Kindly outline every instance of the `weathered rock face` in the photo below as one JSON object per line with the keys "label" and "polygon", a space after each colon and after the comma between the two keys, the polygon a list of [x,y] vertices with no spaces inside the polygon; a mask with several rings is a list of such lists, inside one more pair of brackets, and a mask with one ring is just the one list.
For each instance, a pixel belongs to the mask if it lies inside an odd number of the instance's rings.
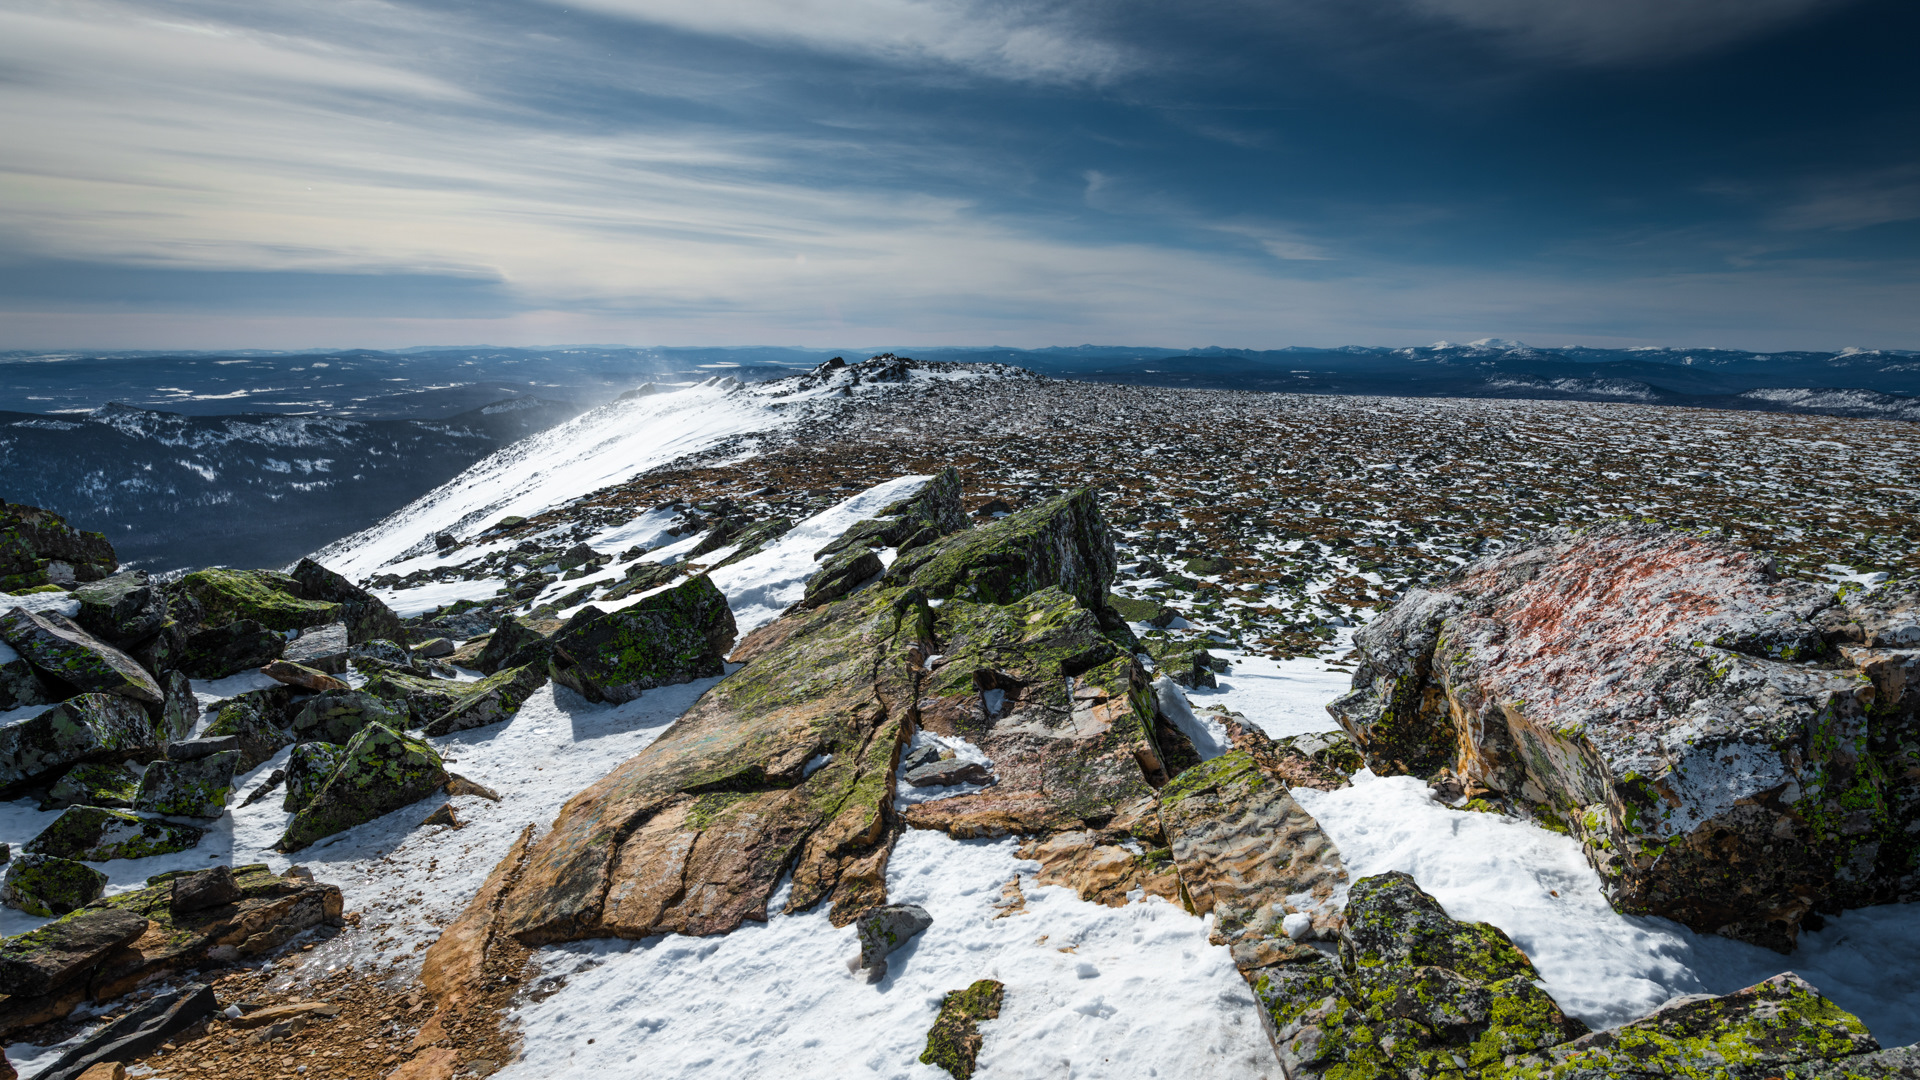
{"label": "weathered rock face", "polygon": [[1828,589],[1776,577],[1761,557],[1712,538],[1617,524],[1584,532],[1553,531],[1538,541],[1477,562],[1441,588],[1413,593],[1355,637],[1363,658],[1352,692],[1328,707],[1362,747],[1374,772],[1433,776],[1448,769],[1471,791],[1495,791],[1563,821],[1581,838],[1615,905],[1785,950],[1805,913],[1920,896],[1920,757],[1916,757],[1916,690],[1906,677],[1920,668],[1920,654],[1905,644],[1909,626],[1920,641],[1920,597],[1897,589],[1839,606]]}
{"label": "weathered rock face", "polygon": [[409,726],[409,713],[405,707],[364,692],[352,690],[333,690],[317,694],[300,705],[289,724],[289,731],[295,739],[304,742],[316,741],[343,745],[370,723],[380,723],[396,730],[403,730]]}
{"label": "weathered rock face", "polygon": [[874,518],[859,521],[814,555],[817,560],[829,559],[841,553],[858,549],[894,548],[903,551],[928,545],[946,536],[966,530],[972,525],[963,507],[961,482],[956,469],[948,468],[932,478],[917,492],[886,507]]}
{"label": "weathered rock face", "polygon": [[44,676],[84,693],[103,692],[150,704],[161,704],[165,695],[152,676],[128,655],[98,639],[57,613],[34,613],[19,607],[0,615],[0,637]]}
{"label": "weathered rock face", "polygon": [[234,697],[222,703],[219,711],[204,733],[208,737],[235,737],[241,754],[235,772],[244,773],[256,768],[294,740],[293,736],[275,721],[285,710],[284,690],[275,696],[256,692]]}
{"label": "weathered rock face", "polygon": [[1304,941],[1330,937],[1341,928],[1341,905],[1348,878],[1337,849],[1311,816],[1244,751],[1235,751],[1187,769],[1160,791],[1160,817],[1192,911],[1215,916],[1210,941],[1229,946],[1237,967],[1248,970],[1314,952]]}
{"label": "weathered rock face", "polygon": [[1318,955],[1270,966],[1249,974],[1283,1066],[1290,1077],[1414,1078],[1501,1076],[1509,1055],[1530,1053],[1585,1034],[1585,1024],[1566,1016],[1536,983],[1538,976],[1530,961],[1495,926],[1456,922],[1406,875],[1397,872],[1363,879],[1352,886],[1338,962]]}
{"label": "weathered rock face", "polygon": [[179,668],[195,678],[217,679],[260,667],[279,657],[285,645],[284,637],[256,621],[243,619],[201,629],[185,635],[178,659]]}
{"label": "weathered rock face", "polygon": [[70,768],[52,784],[41,804],[42,811],[76,805],[121,808],[131,807],[140,784],[140,774],[127,764],[105,763],[84,763]]}
{"label": "weathered rock face", "polygon": [[506,669],[472,684],[463,684],[463,691],[458,702],[426,725],[426,734],[438,736],[504,721],[512,717],[530,696],[548,681],[546,665],[529,664],[521,667]]}
{"label": "weathered rock face", "polygon": [[9,861],[0,888],[0,904],[42,917],[61,916],[85,906],[102,896],[109,879],[106,875],[77,861],[42,855],[22,855]]}
{"label": "weathered rock face", "polygon": [[341,576],[308,558],[303,558],[294,568],[290,576],[297,584],[300,596],[311,602],[334,604],[338,606],[338,619],[346,623],[350,643],[381,639],[403,642],[408,639],[403,623],[385,603]]}
{"label": "weathered rock face", "polygon": [[123,858],[141,858],[187,850],[197,845],[204,834],[203,830],[190,826],[144,818],[130,811],[74,805],[69,808],[24,846],[24,852],[92,862]]}
{"label": "weathered rock face", "polygon": [[[1050,750],[1033,757],[1035,774],[1053,767],[1063,782],[1086,782],[1090,796],[1062,791],[1063,807],[1029,796],[1022,807],[1045,821],[1082,822],[1081,806],[1113,816],[1113,802],[1151,794],[1133,750],[1142,721],[1132,702],[1136,674],[1090,613],[1070,617],[1071,597],[1059,588],[1014,616],[993,616],[990,599],[951,600],[936,610],[918,578],[910,575],[816,609],[795,611],[753,633],[732,656],[747,666],[722,681],[645,751],[569,802],[550,831],[535,843],[498,909],[498,927],[526,943],[604,936],[640,937],[663,932],[720,933],[760,917],[783,870],[794,874],[788,910],[803,910],[831,898],[833,921],[843,924],[884,901],[885,862],[897,824],[892,809],[896,753],[925,696],[923,660],[942,651],[974,652],[1034,632],[1050,642],[1064,623],[1074,624],[1061,651],[1070,660],[1097,649],[1089,667],[1033,662],[1032,712],[1048,731],[1024,737],[1039,745],[1079,742],[1089,759],[1076,763]],[[1065,551],[1060,545],[1111,543],[1090,493],[1080,493],[925,547],[935,588],[989,590],[1011,606],[1059,582],[1041,579],[1048,566],[1100,599],[1106,584],[1081,579],[1113,564],[1111,551]],[[937,641],[937,619],[965,608],[951,626],[987,624],[1006,630],[964,648]],[[982,701],[969,663],[953,670],[970,701]],[[1021,622],[1036,611],[1056,614],[1045,626]],[[1075,698],[1064,686],[1068,674],[1084,692]]]}
{"label": "weathered rock face", "polygon": [[297,631],[345,620],[343,604],[304,597],[302,583],[294,576],[270,570],[234,570],[215,568],[190,573],[175,584],[174,590],[196,602],[201,610],[200,621],[211,627],[242,620],[258,623],[272,631]]}
{"label": "weathered rock face", "polygon": [[552,656],[551,638],[561,627],[559,620],[510,617],[501,622],[487,641],[474,665],[479,671],[490,675],[507,668],[535,664],[545,666]]}
{"label": "weathered rock face", "polygon": [[736,625],[724,596],[704,573],[609,614],[592,607],[583,608],[553,637],[550,670],[553,680],[595,701],[625,702],[633,700],[647,689],[719,675],[736,637]]}
{"label": "weathered rock face", "polygon": [[0,502],[0,591],[13,592],[48,584],[96,581],[114,572],[118,566],[113,549],[103,534],[72,529],[59,514],[29,506]]}
{"label": "weathered rock face", "polygon": [[0,710],[55,703],[59,700],[58,692],[47,685],[35,668],[16,651],[0,642]]}
{"label": "weathered rock face", "polygon": [[166,601],[162,591],[151,584],[145,571],[125,571],[79,587],[73,593],[81,604],[77,622],[92,634],[117,645],[124,645],[150,637],[161,629],[168,617]]}
{"label": "weathered rock face", "polygon": [[23,721],[0,727],[0,793],[12,792],[63,768],[86,760],[117,761],[158,747],[161,741],[146,710],[136,701],[108,694],[90,693],[77,696]]}
{"label": "weathered rock face", "polygon": [[428,744],[376,723],[361,730],[345,748],[340,763],[326,783],[288,825],[277,846],[284,851],[300,850],[317,840],[374,819],[425,797],[444,785],[448,779],[439,754]]}
{"label": "weathered rock face", "polygon": [[332,623],[305,631],[293,641],[286,644],[282,653],[283,659],[324,672],[337,675],[346,672],[350,643],[347,624],[343,623]]}
{"label": "weathered rock face", "polygon": [[221,815],[232,792],[235,770],[242,754],[237,749],[186,761],[157,761],[150,764],[143,775],[133,803],[136,810],[166,815],[199,818],[215,818]]}
{"label": "weathered rock face", "polygon": [[296,813],[306,807],[337,770],[345,757],[346,746],[327,742],[308,742],[295,745],[290,752],[284,778],[286,787],[282,805],[286,811]]}
{"label": "weathered rock face", "polygon": [[164,700],[157,718],[158,735],[169,741],[186,739],[200,719],[201,708],[192,688],[190,678],[183,672],[175,670],[168,672],[158,680],[164,692]]}
{"label": "weathered rock face", "polygon": [[404,708],[412,719],[408,726],[423,727],[459,704],[464,691],[469,685],[446,680],[394,671],[381,671],[370,676],[361,691]]}

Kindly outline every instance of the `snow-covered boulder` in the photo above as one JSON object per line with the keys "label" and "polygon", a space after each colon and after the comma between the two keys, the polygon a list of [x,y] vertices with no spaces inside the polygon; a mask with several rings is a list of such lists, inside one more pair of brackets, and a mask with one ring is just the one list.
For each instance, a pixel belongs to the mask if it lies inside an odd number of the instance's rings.
{"label": "snow-covered boulder", "polygon": [[1712,536],[1618,523],[1583,531],[1560,530],[1473,564],[1447,583],[1414,592],[1355,636],[1361,659],[1351,692],[1328,707],[1361,746],[1373,771],[1436,778],[1525,807],[1580,837],[1615,906],[1786,950],[1807,913],[1915,897],[1920,891],[1915,830],[1920,826],[1920,762],[1916,716],[1920,597],[1896,589],[1842,603],[1828,587],[1780,578],[1764,557]]}

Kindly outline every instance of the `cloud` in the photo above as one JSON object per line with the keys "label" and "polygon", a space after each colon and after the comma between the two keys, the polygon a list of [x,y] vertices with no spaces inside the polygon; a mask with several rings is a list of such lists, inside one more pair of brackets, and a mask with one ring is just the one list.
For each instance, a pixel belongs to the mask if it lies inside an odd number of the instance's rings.
{"label": "cloud", "polygon": [[1600,65],[1613,65],[1665,60],[1719,48],[1820,12],[1837,9],[1852,0],[1402,0],[1415,12],[1472,30],[1486,32],[1511,49],[1530,56]]}
{"label": "cloud", "polygon": [[1829,177],[1815,183],[1807,193],[1770,214],[1769,225],[1786,230],[1853,230],[1879,225],[1920,219],[1920,166],[1909,165],[1856,175]]}
{"label": "cloud", "polygon": [[872,58],[899,65],[938,63],[996,77],[1045,82],[1105,80],[1135,65],[1130,49],[1091,36],[1064,5],[1044,2],[1017,3],[986,0],[563,0],[568,4],[689,31],[779,45],[798,45],[830,53]]}

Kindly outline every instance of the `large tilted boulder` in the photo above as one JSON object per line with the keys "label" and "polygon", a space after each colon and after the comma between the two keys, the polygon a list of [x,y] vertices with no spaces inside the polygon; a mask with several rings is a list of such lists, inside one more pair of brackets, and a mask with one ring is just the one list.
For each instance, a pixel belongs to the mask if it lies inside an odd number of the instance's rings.
{"label": "large tilted boulder", "polygon": [[134,810],[164,815],[206,819],[216,818],[225,812],[226,804],[232,793],[235,771],[241,757],[241,751],[229,750],[186,761],[160,760],[147,766],[133,801]]}
{"label": "large tilted boulder", "polygon": [[15,592],[43,585],[96,581],[114,572],[118,566],[113,548],[102,533],[72,529],[60,515],[36,507],[0,502],[0,592]]}
{"label": "large tilted boulder", "polygon": [[241,619],[184,633],[177,659],[180,669],[198,679],[218,679],[260,667],[280,657],[286,643],[285,636],[256,621]]}
{"label": "large tilted boulder", "polygon": [[407,707],[358,690],[330,690],[315,695],[299,705],[289,724],[289,733],[301,742],[316,741],[343,745],[367,725],[378,722],[398,731],[410,726]]}
{"label": "large tilted boulder", "polygon": [[83,692],[109,693],[145,703],[160,704],[165,694],[152,676],[129,655],[98,639],[56,612],[35,613],[17,607],[0,614],[0,637],[39,671],[43,677]]}
{"label": "large tilted boulder", "polygon": [[544,664],[528,664],[520,667],[505,669],[474,683],[462,685],[462,692],[458,702],[426,725],[425,733],[430,736],[439,736],[501,722],[511,718],[532,694],[548,682],[548,669]]}
{"label": "large tilted boulder", "polygon": [[1620,523],[1584,531],[1559,530],[1471,565],[1445,584],[1413,592],[1355,636],[1362,659],[1351,692],[1328,706],[1377,771],[1453,780],[1472,794],[1490,793],[1565,824],[1581,839],[1615,906],[1786,950],[1807,913],[1920,897],[1920,666],[1920,593],[1897,586],[1840,601],[1829,588],[1778,577],[1763,557],[1711,536]]}
{"label": "large tilted boulder", "polygon": [[162,742],[147,711],[137,701],[109,694],[89,693],[74,697],[25,720],[0,727],[0,794],[13,792],[67,767],[85,761],[118,761],[157,749]]}
{"label": "large tilted boulder", "polygon": [[[1024,793],[1012,805],[1035,822],[1104,826],[1153,791],[1146,772],[1159,767],[1149,728],[1153,713],[1144,673],[1101,629],[1098,616],[1074,604],[1079,590],[1099,602],[1113,565],[1111,538],[1090,492],[1081,492],[913,551],[928,579],[908,574],[829,605],[794,611],[750,635],[732,656],[746,665],[722,681],[646,750],[570,801],[551,830],[533,844],[490,920],[495,929],[529,943],[607,936],[722,933],[761,917],[784,870],[792,869],[789,911],[831,901],[833,921],[842,925],[885,902],[885,867],[900,822],[893,810],[895,756],[930,685],[924,662],[971,632],[952,671],[953,694],[980,704],[988,691],[972,679],[1032,633],[1030,652],[1007,659],[1031,684],[1008,683],[998,700],[1024,701],[1033,731],[1018,738],[1042,748],[997,772],[998,785]],[[967,827],[1006,831],[1007,809],[982,805]]]}
{"label": "large tilted boulder", "polygon": [[347,745],[331,777],[289,823],[277,847],[283,851],[297,851],[318,840],[369,821],[425,797],[446,784],[448,777],[439,754],[428,744],[374,722],[360,731]]}
{"label": "large tilted boulder", "polygon": [[236,696],[223,702],[203,735],[211,738],[232,737],[236,739],[240,757],[236,765],[236,773],[249,772],[275,755],[282,748],[294,742],[294,736],[278,722],[286,708],[286,691],[277,688],[271,691],[258,691]]}
{"label": "large tilted boulder", "polygon": [[139,789],[141,778],[139,771],[129,764],[96,762],[76,765],[69,769],[49,787],[39,806],[43,811],[77,805],[117,808],[130,808]]}
{"label": "large tilted boulder", "polygon": [[275,631],[297,631],[345,620],[341,603],[304,597],[300,580],[279,571],[211,568],[185,575],[174,586],[174,590],[198,603],[201,623],[211,627],[242,620],[251,621]]}
{"label": "large tilted boulder", "polygon": [[92,634],[117,645],[124,645],[143,640],[159,632],[168,619],[168,607],[163,591],[151,583],[145,571],[133,570],[115,574],[98,581],[79,586],[73,594],[81,606],[76,621]]}
{"label": "large tilted boulder", "polygon": [[323,742],[306,742],[294,746],[289,754],[284,776],[285,788],[282,805],[287,812],[296,813],[306,807],[331,778],[345,759],[346,745]]}
{"label": "large tilted boulder", "polygon": [[0,903],[35,916],[50,917],[64,915],[85,906],[103,895],[109,879],[107,875],[83,863],[53,856],[24,854],[7,862],[0,886]]}
{"label": "large tilted boulder", "polygon": [[198,723],[201,713],[200,704],[186,673],[173,669],[158,680],[164,694],[164,699],[156,718],[157,735],[169,742],[188,738]]}
{"label": "large tilted boulder", "polygon": [[308,558],[303,558],[294,568],[290,575],[298,585],[300,593],[308,601],[338,604],[339,619],[346,624],[350,642],[355,643],[377,639],[405,642],[408,637],[402,621],[384,602],[332,571]]}
{"label": "large tilted boulder", "polygon": [[647,689],[723,674],[724,658],[736,639],[736,626],[725,597],[704,573],[610,613],[590,606],[583,608],[552,637],[551,678],[596,702],[631,702]]}
{"label": "large tilted boulder", "polygon": [[66,810],[40,833],[24,845],[24,852],[92,862],[116,859],[132,859],[179,852],[196,847],[205,831],[196,827],[144,817],[126,810],[73,805]]}
{"label": "large tilted boulder", "polygon": [[0,640],[0,712],[28,706],[52,704],[60,700],[58,691],[45,682],[36,668],[9,645]]}
{"label": "large tilted boulder", "polygon": [[466,687],[471,685],[443,679],[391,670],[384,670],[370,675],[361,688],[363,692],[404,708],[410,717],[409,726],[423,727],[457,706]]}
{"label": "large tilted boulder", "polygon": [[474,665],[482,673],[491,675],[507,668],[535,664],[545,667],[552,655],[551,639],[564,625],[558,620],[511,616],[502,621],[487,640]]}

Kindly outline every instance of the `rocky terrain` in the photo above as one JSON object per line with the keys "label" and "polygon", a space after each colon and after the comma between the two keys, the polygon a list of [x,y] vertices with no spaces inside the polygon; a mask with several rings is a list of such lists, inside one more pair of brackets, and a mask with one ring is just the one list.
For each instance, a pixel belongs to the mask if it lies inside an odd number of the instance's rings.
{"label": "rocky terrain", "polygon": [[1364,401],[1060,383],[1017,370],[880,358],[765,384],[724,381],[616,401],[498,455],[384,522],[282,570],[203,569],[168,581],[120,570],[113,546],[37,510],[8,505],[0,617],[0,782],[8,786],[0,1015],[21,1074],[65,1077],[118,1061],[151,1076],[536,1077],[582,1075],[1397,1077],[1920,1076],[1911,963],[1920,963],[1916,662],[1920,655],[1910,425],[1864,420],[1561,402]]}

